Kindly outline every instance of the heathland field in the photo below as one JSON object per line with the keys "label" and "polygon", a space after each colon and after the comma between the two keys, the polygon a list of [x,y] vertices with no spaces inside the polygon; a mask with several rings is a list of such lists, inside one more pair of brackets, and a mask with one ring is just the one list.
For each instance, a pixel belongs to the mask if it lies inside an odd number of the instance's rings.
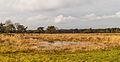
{"label": "heathland field", "polygon": [[95,33],[90,34],[0,34],[0,62],[44,62],[42,61],[47,62],[119,62],[120,60],[120,34],[118,33]]}

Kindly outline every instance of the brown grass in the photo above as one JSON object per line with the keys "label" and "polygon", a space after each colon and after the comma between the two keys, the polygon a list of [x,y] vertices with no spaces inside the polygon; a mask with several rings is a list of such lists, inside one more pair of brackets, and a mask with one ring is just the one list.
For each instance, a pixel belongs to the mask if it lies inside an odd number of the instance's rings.
{"label": "brown grass", "polygon": [[[67,41],[74,42],[86,42],[85,46],[78,46],[74,48],[68,48],[68,46],[74,46],[72,47],[76,46],[74,44],[68,45],[64,45],[61,50],[89,50],[98,49],[111,48],[115,48],[120,46],[120,34],[118,33],[110,33],[104,34],[106,33],[100,34],[102,33],[98,33],[94,34],[1,34],[0,37],[0,44],[1,44],[0,46],[2,50],[1,51],[4,49],[5,50],[11,50],[9,49],[13,50],[28,49],[36,49],[32,47],[34,46],[38,46],[44,44],[40,42],[45,41],[64,41],[69,42]],[[106,45],[106,47],[103,47],[99,44],[101,43]],[[55,50],[56,49],[61,47],[60,46],[56,46]],[[88,45],[90,44],[89,43],[94,45],[90,47]],[[37,48],[39,50],[43,48]],[[46,49],[48,48],[44,48],[42,49]],[[50,44],[49,46],[51,46]]]}

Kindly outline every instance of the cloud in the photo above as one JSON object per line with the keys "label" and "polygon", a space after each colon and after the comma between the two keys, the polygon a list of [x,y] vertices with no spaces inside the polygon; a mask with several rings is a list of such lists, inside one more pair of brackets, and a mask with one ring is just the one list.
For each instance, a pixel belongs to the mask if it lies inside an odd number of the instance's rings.
{"label": "cloud", "polygon": [[56,17],[55,16],[54,21],[55,23],[66,22],[68,22],[75,19],[75,18],[71,16],[65,17],[62,15],[60,15]]}
{"label": "cloud", "polygon": [[60,0],[20,0],[16,3],[15,7],[16,9],[24,11],[29,11],[42,10],[53,9],[61,7],[60,6]]}
{"label": "cloud", "polygon": [[41,21],[41,19],[47,19],[49,17],[42,15],[38,15],[36,16],[32,16],[27,18],[28,21],[34,20],[38,20]]}
{"label": "cloud", "polygon": [[31,30],[31,28],[34,29],[37,27],[42,26],[47,26],[53,23],[53,18],[48,16],[39,14],[40,15],[38,15],[27,17],[25,22],[24,23],[27,27],[28,25]]}
{"label": "cloud", "polygon": [[[94,24],[95,28],[97,25],[102,26],[106,26],[105,23],[109,23],[106,25],[117,25],[117,23],[120,23],[119,18],[120,20],[120,12],[117,11],[120,11],[119,5],[120,7],[120,0],[87,0],[0,0],[0,20],[6,20],[6,18],[12,19],[14,23],[16,21],[29,26],[31,27],[35,27],[39,25],[45,25],[43,26],[52,25],[61,26],[71,28],[71,26],[76,25],[79,27],[81,27],[81,25],[87,27]],[[103,22],[104,20],[104,24]],[[117,21],[119,22],[116,22]]]}
{"label": "cloud", "polygon": [[96,14],[92,13],[84,16],[78,17],[68,16],[66,17],[62,15],[60,15],[54,18],[54,22],[57,23],[62,23],[60,22],[64,23],[71,22],[69,21],[74,22],[87,21],[95,21],[99,20],[100,22],[100,20],[109,19],[115,19],[119,18],[120,20],[120,12],[118,12],[112,15],[108,15],[98,16]]}
{"label": "cloud", "polygon": [[120,12],[115,13],[114,15],[106,16],[102,16],[101,19],[105,19],[112,18],[120,18]]}
{"label": "cloud", "polygon": [[96,20],[102,18],[100,16],[96,16],[93,12],[92,14],[89,14],[82,17],[81,18],[82,21],[87,21],[92,20]]}
{"label": "cloud", "polygon": [[90,4],[90,1],[88,0],[19,0],[15,2],[14,3],[14,8],[18,10],[25,11],[40,11],[51,10],[56,9],[54,10],[59,9],[71,7],[83,5],[89,2]]}
{"label": "cloud", "polygon": [[39,24],[50,24],[48,23],[50,19],[50,17],[43,15],[38,15],[34,16],[31,16],[26,19],[26,21],[27,25],[31,25],[32,22],[32,25],[36,25],[35,26]]}
{"label": "cloud", "polygon": [[98,16],[95,14],[94,13],[86,15],[81,18],[80,19],[84,21],[97,20],[110,19],[120,18],[120,12],[118,12],[112,15],[108,15]]}
{"label": "cloud", "polygon": [[64,15],[60,15],[54,18],[54,22],[57,23],[61,23],[62,21],[62,23],[75,22],[85,21],[89,21],[96,20],[104,18],[99,16],[98,16],[93,13],[91,14],[90,14],[83,16],[79,17],[69,16],[65,17]]}

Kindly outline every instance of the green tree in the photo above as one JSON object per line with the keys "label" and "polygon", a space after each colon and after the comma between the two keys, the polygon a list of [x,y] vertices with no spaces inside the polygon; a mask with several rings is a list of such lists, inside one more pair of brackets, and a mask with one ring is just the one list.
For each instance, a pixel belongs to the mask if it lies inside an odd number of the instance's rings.
{"label": "green tree", "polygon": [[26,33],[34,33],[34,30],[26,30]]}
{"label": "green tree", "polygon": [[83,33],[92,33],[92,28],[90,28],[85,30],[84,29]]}
{"label": "green tree", "polygon": [[6,20],[4,28],[4,32],[9,33],[14,33],[15,31],[15,27],[13,23],[12,24],[11,20]]}
{"label": "green tree", "polygon": [[36,31],[34,32],[37,33],[44,33],[44,27],[38,27]]}
{"label": "green tree", "polygon": [[5,30],[5,29],[4,25],[6,24],[0,23],[0,31],[2,34]]}
{"label": "green tree", "polygon": [[74,29],[74,33],[79,33],[79,29],[75,28],[77,29]]}
{"label": "green tree", "polygon": [[54,34],[52,33],[57,33],[58,32],[56,27],[54,26],[48,26],[46,32],[47,33]]}
{"label": "green tree", "polygon": [[23,25],[17,25],[16,28],[17,28],[17,32],[20,33],[24,33],[26,30],[28,28]]}
{"label": "green tree", "polygon": [[14,24],[10,24],[6,26],[5,27],[5,32],[10,33],[14,33],[15,32],[15,28]]}

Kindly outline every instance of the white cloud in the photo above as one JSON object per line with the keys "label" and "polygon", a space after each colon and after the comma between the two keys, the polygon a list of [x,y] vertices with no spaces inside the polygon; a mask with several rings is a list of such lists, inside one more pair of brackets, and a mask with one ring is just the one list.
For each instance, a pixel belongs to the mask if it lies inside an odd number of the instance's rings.
{"label": "white cloud", "polygon": [[32,25],[37,26],[35,25],[42,24],[50,24],[48,23],[50,20],[49,21],[50,17],[43,15],[37,15],[35,16],[31,16],[26,19],[26,21],[27,25],[31,25],[32,22]]}
{"label": "white cloud", "polygon": [[68,16],[66,17],[62,15],[58,15],[60,16],[55,17],[54,21],[55,23],[59,23],[64,22],[65,23],[70,21],[74,22],[87,21],[94,21],[108,19],[113,19],[120,18],[120,12],[118,12],[113,15],[109,15],[97,16],[96,14],[92,13],[84,16],[78,17]]}
{"label": "white cloud", "polygon": [[95,20],[102,18],[98,16],[97,16],[93,13],[91,14],[86,15],[80,18],[82,19],[80,20],[84,21]]}
{"label": "white cloud", "polygon": [[14,3],[14,8],[19,10],[26,11],[36,11],[47,10],[58,9],[71,7],[75,6],[79,6],[85,4],[87,3],[85,2],[89,3],[87,2],[91,3],[90,2],[89,0],[19,0],[15,2]]}
{"label": "white cloud", "polygon": [[116,14],[108,16],[102,16],[101,19],[105,19],[112,18],[120,18],[120,12],[117,12]]}
{"label": "white cloud", "polygon": [[75,19],[75,18],[71,16],[65,17],[62,15],[58,15],[60,16],[55,17],[54,22],[57,23],[64,22],[68,22]]}
{"label": "white cloud", "polygon": [[38,15],[36,16],[32,16],[27,18],[28,22],[29,21],[33,20],[31,21],[36,20],[42,21],[40,20],[42,19],[47,19],[49,17],[42,15]]}
{"label": "white cloud", "polygon": [[51,24],[52,22],[53,24],[52,20],[54,20],[50,17],[43,15],[42,15],[38,14],[40,15],[31,16],[27,17],[25,23],[24,21],[24,25],[29,26],[29,28],[35,29],[37,27],[42,26],[46,26]]}
{"label": "white cloud", "polygon": [[81,18],[79,18],[83,21],[86,21],[97,20],[110,19],[116,18],[120,18],[120,12],[118,12],[113,15],[108,15],[98,16],[95,14],[94,13],[86,15]]}
{"label": "white cloud", "polygon": [[58,8],[59,7],[61,2],[59,1],[61,0],[20,0],[16,3],[15,8],[17,8],[19,11],[19,9],[23,11],[28,10],[29,11],[40,10],[51,9]]}

